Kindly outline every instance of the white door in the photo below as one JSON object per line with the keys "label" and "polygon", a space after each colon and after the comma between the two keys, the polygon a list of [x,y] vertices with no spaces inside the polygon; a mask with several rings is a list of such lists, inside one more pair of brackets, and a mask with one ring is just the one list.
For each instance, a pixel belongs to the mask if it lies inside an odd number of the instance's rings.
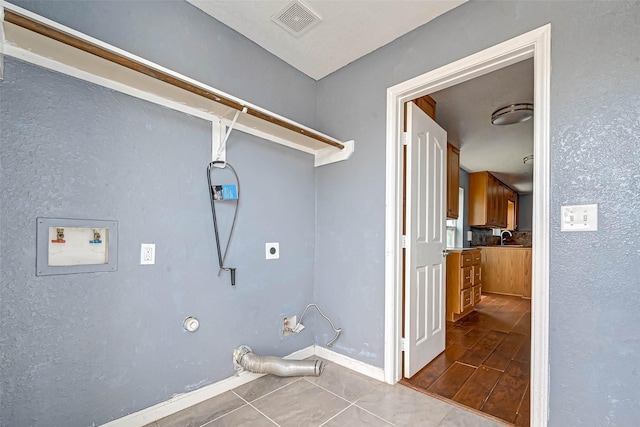
{"label": "white door", "polygon": [[406,228],[407,238],[406,251],[404,333],[405,342],[404,357],[404,377],[410,378],[445,349],[445,258],[444,253],[446,246],[446,181],[447,149],[446,132],[411,101],[407,107],[407,117],[406,206]]}

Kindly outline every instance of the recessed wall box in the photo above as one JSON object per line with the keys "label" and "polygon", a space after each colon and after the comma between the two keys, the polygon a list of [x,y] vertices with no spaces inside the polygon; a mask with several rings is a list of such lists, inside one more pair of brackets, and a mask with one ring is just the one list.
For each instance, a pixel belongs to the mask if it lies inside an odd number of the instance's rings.
{"label": "recessed wall box", "polygon": [[37,218],[36,275],[49,275],[117,271],[117,221],[104,220],[66,219],[52,218]]}

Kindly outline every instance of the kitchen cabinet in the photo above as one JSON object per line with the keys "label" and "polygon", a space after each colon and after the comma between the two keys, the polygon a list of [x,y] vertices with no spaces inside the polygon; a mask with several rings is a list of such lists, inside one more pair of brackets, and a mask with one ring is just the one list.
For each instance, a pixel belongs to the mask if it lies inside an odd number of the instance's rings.
{"label": "kitchen cabinet", "polygon": [[499,224],[500,228],[507,228],[507,207],[508,187],[498,180],[496,180],[498,188],[497,212],[496,217],[496,223]]}
{"label": "kitchen cabinet", "polygon": [[507,186],[487,171],[470,173],[469,176],[469,225],[474,227],[497,228],[508,228],[508,223],[507,216],[508,210],[508,201],[513,191]]}
{"label": "kitchen cabinet", "polygon": [[483,269],[481,264],[482,258],[480,249],[474,249],[461,251],[462,250],[451,251],[447,258],[446,267],[447,308],[446,315],[447,320],[454,322],[469,314],[480,300],[482,291]]}
{"label": "kitchen cabinet", "polygon": [[[405,133],[407,130],[407,106],[408,102],[412,102],[428,115],[431,119],[436,120],[436,101],[428,95],[404,103],[404,122],[403,129]],[[403,224],[402,229],[404,234],[406,225],[404,224],[404,220],[406,213],[406,180],[403,178],[403,188],[402,192],[403,196],[403,213],[402,211]],[[403,170],[407,171],[406,157],[407,159],[406,145],[403,148]]]}
{"label": "kitchen cabinet", "polygon": [[482,257],[483,287],[483,292],[520,296],[527,298],[531,298],[532,266],[532,249],[521,247],[490,246],[481,248]]}
{"label": "kitchen cabinet", "polygon": [[[428,95],[409,101],[415,104],[431,118],[435,121],[436,119],[436,101]],[[403,128],[406,133],[407,127],[407,122],[406,124],[407,116],[407,102],[404,105],[404,123]]]}
{"label": "kitchen cabinet", "polygon": [[459,191],[460,169],[460,152],[458,148],[449,143],[447,145],[447,218],[452,219],[457,219],[459,214]]}
{"label": "kitchen cabinet", "polygon": [[428,95],[424,96],[413,100],[414,103],[430,117],[435,121],[436,119],[436,101]]}
{"label": "kitchen cabinet", "polygon": [[[446,214],[448,219],[457,219],[459,215],[459,197],[460,175],[460,150],[452,144],[447,143],[447,179],[446,183],[447,187],[446,198]],[[436,102],[429,95],[424,96],[410,101],[414,103],[430,117],[434,120],[436,119]],[[406,132],[406,102],[405,105],[405,123],[404,128]]]}

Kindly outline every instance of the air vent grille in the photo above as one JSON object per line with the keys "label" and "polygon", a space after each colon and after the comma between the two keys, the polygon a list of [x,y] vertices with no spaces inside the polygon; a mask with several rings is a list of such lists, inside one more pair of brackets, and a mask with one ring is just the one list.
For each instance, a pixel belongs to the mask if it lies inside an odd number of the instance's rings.
{"label": "air vent grille", "polygon": [[299,0],[295,0],[288,3],[283,9],[276,13],[271,18],[273,22],[274,22],[290,33],[297,37],[300,37],[308,32],[312,28],[319,24],[321,20],[320,16]]}

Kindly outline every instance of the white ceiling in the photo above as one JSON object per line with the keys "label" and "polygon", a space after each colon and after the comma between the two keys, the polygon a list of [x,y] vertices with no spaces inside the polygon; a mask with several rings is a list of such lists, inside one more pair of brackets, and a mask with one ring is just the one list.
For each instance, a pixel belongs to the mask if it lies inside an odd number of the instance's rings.
{"label": "white ceiling", "polygon": [[248,38],[302,72],[313,78],[318,80],[420,26],[463,3],[468,0],[302,0],[305,5],[309,7],[322,18],[322,22],[298,39],[272,21],[271,17],[288,4],[290,0],[187,0],[195,6]]}
{"label": "white ceiling", "polygon": [[[303,4],[308,6],[322,18],[321,22],[298,39],[272,21],[271,17],[285,7],[291,0],[186,0],[208,14],[245,36],[294,67],[313,78],[318,80],[467,1],[463,0],[302,0]],[[514,103],[533,102],[533,60],[528,60],[430,95],[437,101],[437,121],[448,133],[449,140],[461,149],[461,167],[469,172],[488,170],[519,193],[531,193],[533,179],[532,164],[524,165],[522,158],[533,153],[533,120],[520,124],[496,127],[489,122],[492,112],[501,107]]]}
{"label": "white ceiling", "polygon": [[436,120],[447,132],[449,141],[460,148],[460,157],[461,167],[469,172],[474,172],[487,170],[519,193],[531,193],[533,189],[533,164],[523,164],[523,157],[533,154],[533,119],[523,123],[501,126],[491,125],[491,115],[497,109],[514,103],[533,102],[533,59],[529,59],[444,90],[430,94],[436,102]]}

